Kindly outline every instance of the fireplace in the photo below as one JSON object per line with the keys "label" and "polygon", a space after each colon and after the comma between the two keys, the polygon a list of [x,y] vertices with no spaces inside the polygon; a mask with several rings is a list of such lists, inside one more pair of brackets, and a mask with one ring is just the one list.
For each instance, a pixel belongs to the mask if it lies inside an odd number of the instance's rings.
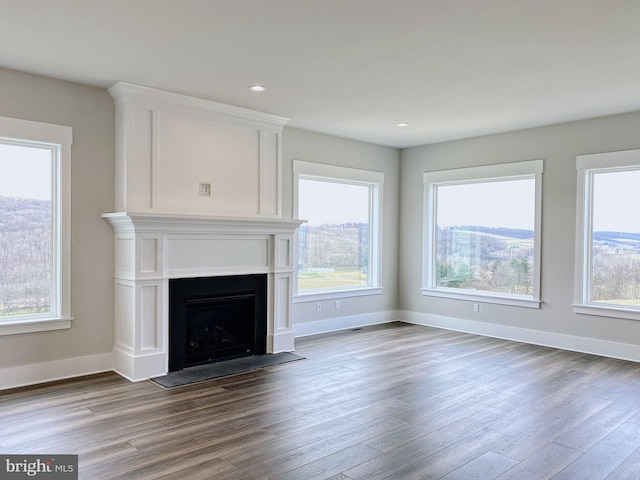
{"label": "fireplace", "polygon": [[[287,352],[295,350],[291,311],[294,267],[293,252],[293,234],[302,221],[279,219],[216,217],[172,214],[118,212],[103,215],[113,226],[116,237],[115,295],[116,299],[114,370],[130,380],[138,381],[162,375],[185,366],[238,355],[269,353]],[[227,325],[235,325],[238,312],[260,311],[260,320],[255,322],[253,338],[240,342],[232,349],[212,352],[210,346],[192,349],[181,367],[173,364],[172,332],[170,306],[174,306],[170,291],[204,280],[203,286],[185,294],[186,300],[180,309],[194,314],[196,326],[213,309],[220,307],[227,322],[226,333],[219,332],[228,340],[239,335]],[[259,286],[219,286],[232,278],[261,278]],[[216,342],[209,327],[195,334],[194,341]],[[249,306],[254,291],[255,295],[255,306]],[[184,335],[186,357],[186,329]]]}
{"label": "fireplace", "polygon": [[[185,366],[252,352],[278,353],[295,350],[292,320],[292,306],[294,270],[293,247],[295,230],[303,221],[286,218],[283,195],[282,130],[288,119],[232,106],[120,82],[109,89],[116,107],[115,212],[102,215],[112,225],[115,235],[114,293],[115,297],[113,369],[130,380],[137,381],[164,375],[169,371],[170,341],[170,286],[182,279],[266,275],[266,300],[254,300],[244,294],[228,296],[226,290],[216,290],[210,295],[190,294],[182,309],[192,315],[196,326],[190,329],[189,349],[184,331]],[[262,319],[243,340],[235,329],[239,319],[262,303],[266,304],[266,328]],[[218,333],[223,344],[238,343],[232,348],[211,348],[217,343],[215,326],[201,325],[216,309],[227,324]]]}
{"label": "fireplace", "polygon": [[240,357],[266,353],[267,307],[267,276],[263,274],[255,275],[225,276],[201,278],[173,279],[169,280],[169,371],[176,371],[188,367]]}

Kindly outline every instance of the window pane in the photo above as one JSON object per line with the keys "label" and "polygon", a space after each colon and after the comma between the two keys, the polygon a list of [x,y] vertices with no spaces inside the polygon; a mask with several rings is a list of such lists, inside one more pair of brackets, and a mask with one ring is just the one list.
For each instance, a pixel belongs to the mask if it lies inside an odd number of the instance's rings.
{"label": "window pane", "polygon": [[640,307],[640,218],[635,211],[640,202],[640,169],[629,171],[603,172],[593,174],[593,212],[591,256],[592,264],[592,277],[591,302]]}
{"label": "window pane", "polygon": [[366,185],[340,183],[328,181],[299,178],[299,218],[309,221],[298,230],[298,291],[335,288],[365,286],[369,284],[368,276],[369,256],[369,230],[370,187]]}
{"label": "window pane", "polygon": [[52,149],[0,142],[0,317],[51,313],[52,285],[52,251],[51,247],[52,225]]}
{"label": "window pane", "polygon": [[534,236],[535,214],[535,178],[478,182],[436,186],[436,259],[435,286],[506,294],[533,295]]}

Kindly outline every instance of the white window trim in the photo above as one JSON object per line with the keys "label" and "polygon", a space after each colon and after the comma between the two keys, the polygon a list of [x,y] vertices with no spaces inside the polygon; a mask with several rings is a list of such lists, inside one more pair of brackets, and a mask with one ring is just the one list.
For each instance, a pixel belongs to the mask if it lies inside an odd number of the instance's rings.
{"label": "white window trim", "polygon": [[[428,172],[423,173],[424,193],[423,238],[423,264],[422,295],[428,296],[532,308],[540,308],[541,226],[541,209],[543,160],[532,160],[505,164],[501,164]],[[435,187],[442,185],[460,183],[505,180],[531,176],[535,178],[534,256],[534,283],[532,296],[520,295],[509,295],[483,291],[463,290],[444,287],[437,287],[435,280],[436,276],[435,265],[436,246],[434,242],[436,231],[435,215],[436,209]]]}
{"label": "white window trim", "polygon": [[59,217],[56,223],[60,229],[52,234],[55,236],[53,243],[58,252],[52,273],[56,279],[55,286],[57,290],[53,292],[52,305],[53,315],[49,317],[35,316],[10,317],[0,321],[0,335],[5,335],[57,330],[70,328],[73,319],[71,315],[71,257],[70,253],[71,237],[71,147],[73,142],[72,127],[4,117],[0,117],[0,137],[11,140],[41,143],[59,146],[59,164],[52,174],[55,178],[52,192],[53,212]]}
{"label": "white window trim", "polygon": [[577,181],[576,222],[576,247],[574,293],[574,302],[573,309],[574,313],[636,320],[640,320],[640,310],[590,301],[591,295],[591,260],[593,191],[591,187],[594,173],[609,171],[613,172],[627,170],[634,167],[640,168],[640,149],[632,150],[594,154],[580,155],[576,157]]}
{"label": "white window trim", "polygon": [[[293,195],[294,202],[293,211],[294,218],[299,218],[298,191],[300,178],[314,178],[351,184],[359,184],[372,186],[373,193],[370,208],[371,239],[370,244],[369,274],[370,286],[345,287],[298,293],[297,287],[298,281],[297,267],[294,274],[294,292],[293,303],[316,301],[331,299],[381,294],[383,289],[381,272],[382,252],[382,214],[384,173],[379,172],[332,165],[316,163],[299,160],[293,160],[293,172],[294,176]],[[294,243],[294,258],[297,264],[298,253],[297,248],[297,233]]]}

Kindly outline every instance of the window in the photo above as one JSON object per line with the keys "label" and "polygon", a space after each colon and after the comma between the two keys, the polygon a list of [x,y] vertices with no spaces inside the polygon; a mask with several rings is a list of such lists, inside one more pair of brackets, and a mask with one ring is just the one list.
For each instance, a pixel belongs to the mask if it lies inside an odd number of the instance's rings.
{"label": "window", "polygon": [[296,204],[295,217],[308,221],[298,229],[297,256],[298,260],[297,277],[297,301],[380,293],[380,260],[381,210],[383,173],[298,161],[294,161],[295,191]]}
{"label": "window", "polygon": [[72,132],[70,127],[0,117],[0,335],[57,329],[70,327],[70,258],[69,253],[70,235],[70,153]]}
{"label": "window", "polygon": [[540,248],[540,220],[542,160],[424,173],[425,198],[423,291],[425,295],[539,308]]}
{"label": "window", "polygon": [[579,313],[595,314],[635,319],[640,319],[640,218],[637,214],[637,207],[640,203],[640,150],[578,156],[577,160],[578,182],[578,198],[576,278],[576,300],[575,310]]}

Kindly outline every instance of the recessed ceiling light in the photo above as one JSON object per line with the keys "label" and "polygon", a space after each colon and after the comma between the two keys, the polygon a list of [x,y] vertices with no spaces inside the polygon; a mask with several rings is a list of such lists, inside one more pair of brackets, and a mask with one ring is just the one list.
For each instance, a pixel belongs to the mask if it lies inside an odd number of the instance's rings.
{"label": "recessed ceiling light", "polygon": [[402,127],[400,128],[408,127],[409,125],[409,123],[405,122],[400,122],[395,125],[398,127]]}
{"label": "recessed ceiling light", "polygon": [[267,87],[263,85],[256,84],[254,85],[249,86],[249,90],[253,91],[254,92],[264,92],[267,88]]}

